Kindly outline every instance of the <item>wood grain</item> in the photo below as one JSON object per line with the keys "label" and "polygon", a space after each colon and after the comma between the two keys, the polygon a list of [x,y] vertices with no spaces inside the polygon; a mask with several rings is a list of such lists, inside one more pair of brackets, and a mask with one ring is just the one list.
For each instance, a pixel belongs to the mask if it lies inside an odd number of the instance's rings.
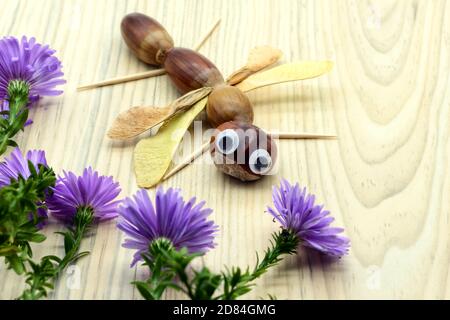
{"label": "wood grain", "polygon": [[[176,44],[190,47],[219,17],[223,20],[219,30],[202,48],[202,53],[213,60],[226,76],[244,63],[250,49],[258,45],[270,45],[284,50],[284,61],[305,60],[334,60],[336,69],[319,79],[264,88],[248,94],[255,107],[255,124],[268,130],[279,131],[336,132],[340,140],[312,141],[279,141],[280,167],[277,175],[246,185],[224,176],[211,165],[194,164],[165,182],[164,186],[181,187],[186,196],[197,195],[215,209],[213,217],[221,228],[217,248],[204,257],[203,262],[215,270],[233,264],[244,266],[255,261],[254,251],[267,247],[269,234],[277,228],[264,209],[270,203],[271,186],[284,177],[308,187],[336,218],[336,224],[344,226],[353,243],[350,255],[337,262],[331,262],[313,252],[303,252],[287,260],[266,275],[246,298],[266,297],[269,292],[281,299],[450,298],[450,200],[450,3],[446,1],[343,1],[268,1],[207,1],[1,0],[0,35],[32,35],[55,48],[63,61],[67,81],[64,96],[45,100],[30,113],[35,123],[18,139],[22,149],[38,148],[46,150],[49,162],[58,171],[63,168],[79,172],[88,165],[117,178],[123,189],[122,196],[129,195],[137,189],[132,167],[132,150],[137,141],[114,143],[106,138],[107,129],[117,114],[134,105],[165,105],[178,95],[167,78],[161,77],[85,92],[75,92],[78,85],[124,74],[144,71],[148,68],[132,56],[120,39],[119,20],[127,13],[140,10],[159,20],[173,36]],[[50,299],[139,299],[139,295],[129,283],[144,276],[142,268],[129,269],[132,252],[120,247],[123,237],[113,222],[99,226],[82,246],[93,253],[78,263],[75,274],[63,276]],[[0,266],[0,299],[15,298],[24,287],[19,277]],[[45,244],[35,246],[36,256],[62,253],[61,238],[53,234],[60,226],[53,224],[45,231],[49,237]],[[166,298],[179,297],[172,292]]]}

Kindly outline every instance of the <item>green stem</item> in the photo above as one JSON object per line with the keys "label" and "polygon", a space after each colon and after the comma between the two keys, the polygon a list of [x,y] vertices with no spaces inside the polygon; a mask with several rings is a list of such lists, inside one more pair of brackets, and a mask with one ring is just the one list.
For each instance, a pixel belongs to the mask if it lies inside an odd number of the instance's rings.
{"label": "green stem", "polygon": [[92,209],[88,208],[80,208],[77,212],[74,219],[75,228],[72,235],[73,239],[73,243],[72,247],[66,248],[66,255],[59,264],[57,271],[58,276],[61,271],[65,269],[67,265],[76,260],[77,258],[82,239],[83,239],[87,230],[92,223],[94,218]]}
{"label": "green stem", "polygon": [[266,251],[263,260],[257,262],[256,266],[251,273],[247,271],[242,276],[239,268],[234,268],[230,274],[224,274],[225,281],[224,286],[228,284],[229,288],[221,295],[215,298],[221,300],[232,300],[245,293],[250,290],[251,283],[267,272],[270,267],[274,266],[281,261],[283,255],[289,255],[295,253],[299,244],[299,240],[295,234],[285,229],[272,235],[273,239],[272,244]]}
{"label": "green stem", "polygon": [[[150,246],[149,251],[149,255],[152,259],[143,256],[147,266],[149,266],[151,274],[150,279],[145,282],[136,282],[134,283],[138,288],[142,295],[147,299],[159,299],[164,291],[169,287],[174,288],[183,292],[192,300],[200,299],[207,300],[232,300],[250,291],[253,285],[252,282],[268,271],[270,267],[274,266],[281,261],[283,255],[295,253],[299,243],[297,237],[294,233],[287,230],[283,230],[273,235],[272,245],[266,251],[263,259],[257,263],[253,270],[247,269],[244,273],[237,267],[220,274],[213,273],[208,268],[204,268],[199,271],[194,271],[194,276],[190,277],[187,273],[187,268],[190,263],[197,255],[189,255],[186,248],[180,250],[176,250],[171,246],[170,241],[162,239],[153,242]],[[213,298],[215,290],[222,284],[223,286],[223,293]],[[177,276],[179,284],[174,283],[175,275]]]}
{"label": "green stem", "polygon": [[9,109],[6,115],[6,117],[1,119],[2,122],[0,132],[0,155],[6,151],[8,146],[16,145],[12,139],[19,131],[23,129],[28,118],[28,112],[27,105],[29,101],[29,86],[26,82],[19,80],[12,80],[8,86],[8,97]]}
{"label": "green stem", "polygon": [[73,227],[63,233],[61,233],[64,237],[65,256],[61,259],[54,256],[46,256],[42,258],[40,264],[37,264],[30,260],[28,261],[33,271],[27,272],[27,283],[30,287],[23,292],[19,299],[28,300],[37,300],[46,296],[47,294],[47,288],[53,289],[53,286],[64,269],[69,265],[88,253],[88,252],[79,253],[82,240],[93,221],[94,217],[92,208],[83,207],[78,209],[73,221]]}
{"label": "green stem", "polygon": [[178,272],[177,274],[181,281],[181,283],[186,287],[181,290],[186,294],[187,294],[190,299],[194,301],[195,297],[192,286],[186,273],[185,269],[182,270],[178,270]]}
{"label": "green stem", "polygon": [[284,255],[290,255],[295,253],[299,244],[298,239],[296,235],[287,230],[283,230],[273,236],[274,241],[274,245],[267,250],[263,259],[255,268],[251,276],[252,281],[256,279],[266,272],[270,267],[278,263],[282,259],[281,256]]}
{"label": "green stem", "polygon": [[[143,297],[148,300],[159,300],[166,289],[170,287],[183,292],[193,299],[194,295],[185,270],[191,261],[199,255],[197,254],[189,254],[186,248],[177,251],[173,246],[170,240],[163,238],[159,238],[150,243],[148,253],[141,256],[145,262],[144,264],[150,269],[150,277],[145,282],[141,281],[137,281],[133,282]],[[186,286],[186,289],[179,285],[174,280],[177,276],[182,285]]]}

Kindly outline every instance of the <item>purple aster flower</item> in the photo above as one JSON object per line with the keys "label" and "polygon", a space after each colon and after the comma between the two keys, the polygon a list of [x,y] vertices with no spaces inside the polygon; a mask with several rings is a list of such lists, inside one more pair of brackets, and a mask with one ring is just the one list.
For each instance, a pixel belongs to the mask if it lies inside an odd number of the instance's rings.
{"label": "purple aster flower", "polygon": [[22,81],[28,85],[29,89],[29,98],[30,102],[35,102],[42,96],[53,96],[61,94],[63,92],[54,88],[66,82],[63,79],[62,64],[54,55],[55,51],[50,49],[48,45],[42,45],[36,42],[35,38],[28,39],[24,36],[21,40],[13,37],[6,37],[0,40],[0,99],[7,99],[8,87],[12,81]]}
{"label": "purple aster flower", "polygon": [[[11,153],[9,159],[8,157],[2,162],[0,162],[0,188],[10,184],[12,179],[15,180],[20,176],[26,180],[31,174],[28,164],[28,161],[31,161],[37,171],[38,169],[38,165],[41,164],[45,166],[48,166],[46,161],[45,152],[40,150],[29,150],[24,158],[19,148],[15,148]],[[38,217],[47,218],[47,211],[43,208],[39,207],[37,211]],[[45,222],[42,222],[37,225],[38,228],[42,228],[45,224]],[[33,217],[31,214],[30,216],[31,220]]]}
{"label": "purple aster flower", "polygon": [[116,209],[119,202],[115,200],[119,194],[121,190],[118,183],[114,182],[113,177],[101,176],[91,168],[86,168],[80,177],[71,172],[64,172],[63,176],[59,176],[52,194],[46,201],[47,206],[52,215],[58,219],[70,224],[79,210],[92,210],[94,220],[98,222],[110,219],[117,217]]}
{"label": "purple aster flower", "polygon": [[282,227],[296,234],[301,244],[314,249],[331,256],[339,257],[348,253],[350,243],[349,239],[339,234],[345,229],[331,227],[330,225],[335,219],[329,216],[329,211],[323,210],[323,206],[315,205],[315,196],[306,193],[306,188],[300,189],[299,185],[290,185],[288,181],[282,180],[280,187],[273,187],[272,198],[276,209],[268,208],[269,213],[277,220],[281,223]]}
{"label": "purple aster flower", "polygon": [[163,188],[159,188],[156,193],[155,206],[149,198],[148,194],[145,190],[141,190],[132,198],[126,198],[119,207],[118,211],[120,216],[118,224],[118,228],[132,238],[126,239],[123,245],[125,248],[136,249],[131,266],[134,266],[138,261],[142,259],[142,254],[148,254],[150,244],[157,239],[165,239],[170,240],[172,244],[176,249],[187,248],[190,253],[205,253],[209,249],[214,247],[214,238],[218,228],[212,221],[208,221],[207,217],[212,213],[212,209],[207,208],[203,208],[205,201],[201,202],[195,205],[196,198],[193,198],[186,202],[182,198],[180,190],[171,188],[164,192]]}

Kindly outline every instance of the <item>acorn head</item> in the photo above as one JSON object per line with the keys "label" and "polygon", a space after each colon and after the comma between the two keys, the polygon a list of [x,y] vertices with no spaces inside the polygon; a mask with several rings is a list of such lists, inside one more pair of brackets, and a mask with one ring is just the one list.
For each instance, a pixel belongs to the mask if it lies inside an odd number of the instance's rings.
{"label": "acorn head", "polygon": [[141,13],[130,13],[123,18],[121,25],[122,36],[130,50],[142,61],[148,64],[160,66],[163,65],[167,53],[172,49],[174,44],[172,38],[161,24],[153,18]]}
{"label": "acorn head", "polygon": [[246,123],[234,121],[230,121],[219,126],[211,139],[210,152],[213,160],[217,168],[227,174],[243,181],[251,181],[260,179],[262,176],[271,174],[275,164],[277,156],[277,148],[275,142],[261,129],[253,125]]}

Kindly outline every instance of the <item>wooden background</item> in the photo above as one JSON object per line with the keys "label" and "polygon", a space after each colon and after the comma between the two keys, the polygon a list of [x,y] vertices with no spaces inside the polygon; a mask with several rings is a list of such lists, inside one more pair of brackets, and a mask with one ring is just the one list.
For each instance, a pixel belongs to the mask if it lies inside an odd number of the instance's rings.
{"label": "wooden background", "polygon": [[[104,136],[115,115],[133,105],[164,105],[178,95],[166,76],[80,93],[75,88],[80,84],[148,69],[130,54],[120,37],[119,22],[126,13],[140,11],[157,18],[169,31],[178,45],[192,47],[219,17],[223,23],[201,51],[227,75],[243,64],[250,49],[257,45],[272,45],[284,51],[284,61],[308,59],[331,59],[337,64],[332,72],[318,79],[264,88],[250,94],[256,113],[255,124],[267,129],[335,133],[339,136],[339,141],[280,141],[280,173],[252,184],[242,184],[223,175],[210,165],[192,165],[163,185],[181,187],[186,197],[196,195],[214,209],[214,219],[221,229],[217,248],[206,255],[203,262],[215,270],[234,264],[242,266],[255,262],[254,252],[267,246],[270,233],[278,228],[264,210],[271,201],[271,187],[284,177],[308,187],[336,218],[336,225],[344,226],[352,242],[351,254],[337,262],[329,261],[315,253],[302,251],[297,257],[291,257],[258,281],[258,287],[245,298],[267,297],[268,292],[282,299],[450,298],[450,292],[450,200],[450,2],[436,0],[430,1],[216,1],[0,0],[0,35],[33,36],[56,49],[63,62],[67,81],[64,96],[45,100],[30,113],[34,122],[18,140],[22,149],[45,149],[50,164],[58,171],[64,168],[79,172],[88,165],[119,180],[125,197],[137,190],[132,165],[132,153],[136,140],[128,143],[113,143]],[[98,226],[94,235],[84,241],[83,247],[93,252],[63,277],[51,299],[139,299],[130,282],[145,275],[141,268],[129,269],[132,252],[120,247],[124,237],[112,222]],[[22,281],[0,264],[0,299],[16,298],[23,288]],[[62,227],[54,223],[45,231],[49,238],[44,244],[35,246],[36,256],[62,253],[61,238],[52,233]],[[178,297],[170,292],[168,298]]]}

